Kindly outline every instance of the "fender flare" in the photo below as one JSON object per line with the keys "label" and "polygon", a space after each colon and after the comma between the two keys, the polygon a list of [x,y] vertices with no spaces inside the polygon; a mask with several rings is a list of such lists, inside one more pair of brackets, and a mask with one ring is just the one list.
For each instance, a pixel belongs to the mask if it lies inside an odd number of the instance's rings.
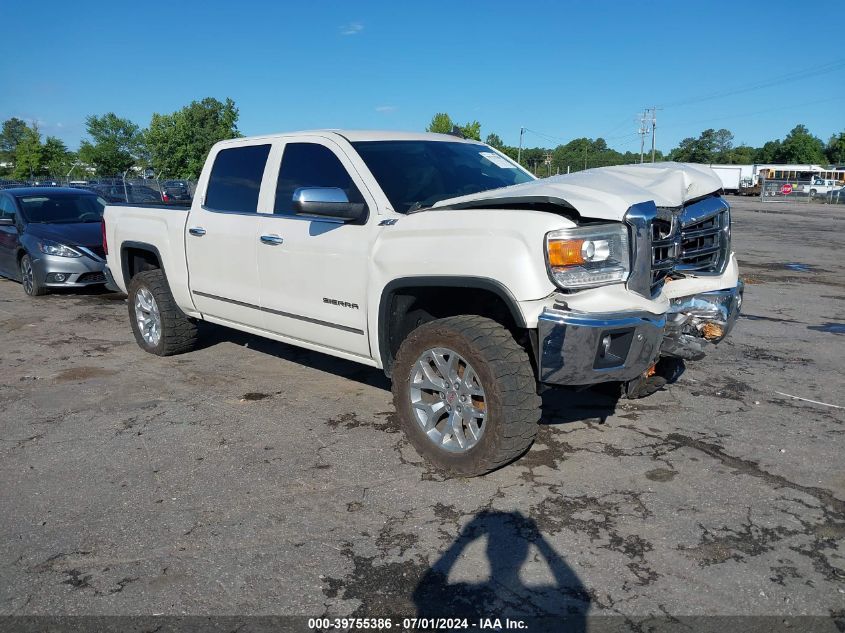
{"label": "fender flare", "polygon": [[527,324],[516,299],[507,287],[500,282],[492,278],[469,276],[412,276],[394,279],[385,285],[382,291],[378,311],[378,335],[379,353],[383,368],[388,371],[391,364],[388,333],[389,313],[393,295],[398,291],[404,288],[421,287],[459,287],[477,289],[488,291],[494,294],[504,302],[517,326],[521,328],[526,328]]}
{"label": "fender flare", "polygon": [[158,249],[155,245],[143,242],[133,241],[125,241],[120,244],[120,250],[119,250],[121,266],[121,272],[124,281],[125,287],[128,287],[130,280],[128,272],[128,249],[134,249],[148,252],[154,255],[158,261],[160,268],[166,279],[167,275],[162,258]]}

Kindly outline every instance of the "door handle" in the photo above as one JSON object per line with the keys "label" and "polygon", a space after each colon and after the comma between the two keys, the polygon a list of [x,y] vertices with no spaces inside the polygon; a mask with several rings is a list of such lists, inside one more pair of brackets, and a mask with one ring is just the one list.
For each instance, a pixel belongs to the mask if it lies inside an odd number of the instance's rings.
{"label": "door handle", "polygon": [[206,234],[206,230],[204,228],[200,227],[191,227],[188,231],[191,235],[195,236],[200,237],[204,236]]}
{"label": "door handle", "polygon": [[283,238],[277,235],[273,234],[269,234],[260,236],[260,241],[265,244],[272,245],[279,245],[283,243]]}

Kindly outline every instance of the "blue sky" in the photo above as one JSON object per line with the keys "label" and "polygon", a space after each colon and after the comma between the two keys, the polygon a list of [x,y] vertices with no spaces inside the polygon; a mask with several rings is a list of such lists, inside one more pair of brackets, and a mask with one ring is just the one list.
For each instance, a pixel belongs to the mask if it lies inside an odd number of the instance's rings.
{"label": "blue sky", "polygon": [[458,122],[478,119],[484,135],[495,131],[508,143],[517,144],[520,125],[540,133],[526,133],[525,146],[554,145],[580,136],[603,137],[618,150],[638,150],[635,117],[643,108],[658,105],[657,147],[666,150],[709,127],[732,129],[738,142],[755,145],[785,134],[799,122],[824,139],[845,128],[845,59],[841,13],[825,19],[818,10],[789,1],[749,2],[509,2],[494,0],[321,2],[185,1],[130,3],[78,1],[5,2],[3,38],[0,42],[0,120],[15,116],[39,121],[43,133],[59,136],[73,149],[84,135],[84,116],[112,111],[146,127],[153,112],[168,113],[205,96],[233,98],[240,110],[239,128],[246,135],[320,127],[422,130],[435,112],[446,111]]}

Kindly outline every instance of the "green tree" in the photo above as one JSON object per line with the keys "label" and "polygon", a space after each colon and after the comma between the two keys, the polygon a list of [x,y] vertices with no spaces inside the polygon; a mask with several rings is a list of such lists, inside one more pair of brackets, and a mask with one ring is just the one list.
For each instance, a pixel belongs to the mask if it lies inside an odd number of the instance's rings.
{"label": "green tree", "polygon": [[674,161],[707,164],[714,162],[718,143],[730,142],[724,136],[719,134],[714,129],[707,129],[702,132],[698,138],[689,137],[682,140],[677,147],[670,152],[669,158]]}
{"label": "green tree", "polygon": [[769,164],[776,162],[781,152],[781,140],[771,140],[773,141],[768,141],[760,148],[756,150],[754,163]]}
{"label": "green tree", "polygon": [[478,140],[479,142],[481,139],[481,125],[476,119],[459,127],[461,132],[466,139]]}
{"label": "green tree", "polygon": [[447,113],[438,113],[433,116],[431,121],[424,131],[443,134],[451,134],[457,128],[466,139],[481,140],[481,124],[475,120],[462,125],[457,124]]}
{"label": "green tree", "polygon": [[59,138],[52,136],[48,136],[42,146],[40,166],[40,171],[53,176],[63,176],[67,174],[73,165],[76,159],[74,153],[69,151],[66,145]]}
{"label": "green tree", "polygon": [[198,101],[194,101],[180,110],[171,114],[153,114],[149,128],[145,132],[146,147],[149,151],[151,164],[156,171],[167,177],[195,179],[199,176],[208,153],[212,146],[219,141],[241,136],[237,126],[239,113],[233,100],[227,98],[225,103],[211,97]]}
{"label": "green tree", "polygon": [[447,134],[451,133],[455,125],[450,116],[446,113],[437,113],[432,118],[431,122],[426,128],[426,132],[430,132],[443,134]]}
{"label": "green tree", "polygon": [[0,162],[9,163],[7,170],[9,171],[13,170],[16,159],[16,151],[19,144],[25,136],[29,128],[25,121],[15,117],[13,117],[3,122],[2,129],[0,132]]}
{"label": "green tree", "polygon": [[732,154],[734,135],[728,130],[723,128],[715,132],[713,136],[713,149],[712,162],[723,163],[730,163],[732,160]]}
{"label": "green tree", "polygon": [[836,135],[831,136],[825,150],[828,161],[832,164],[839,165],[845,164],[845,130]]}
{"label": "green tree", "polygon": [[490,146],[501,151],[505,146],[501,138],[495,133],[490,133],[486,138],[485,143]]}
{"label": "green tree", "polygon": [[745,144],[734,147],[731,153],[731,157],[728,162],[732,164],[751,164],[755,162],[755,155],[758,150]]}
{"label": "green tree", "polygon": [[114,175],[121,174],[140,161],[144,156],[143,137],[138,125],[111,112],[101,116],[92,115],[86,118],[86,129],[92,141],[85,140],[80,144],[79,156],[82,161],[94,166],[99,175]]}
{"label": "green tree", "polygon": [[42,159],[42,153],[41,136],[36,124],[32,127],[26,127],[24,132],[16,147],[14,167],[12,173],[13,178],[20,179],[25,179],[34,177],[40,170]]}
{"label": "green tree", "polygon": [[824,152],[824,143],[818,138],[810,134],[806,126],[799,124],[790,131],[785,138],[776,157],[779,162],[785,163],[808,164],[824,163],[826,158]]}

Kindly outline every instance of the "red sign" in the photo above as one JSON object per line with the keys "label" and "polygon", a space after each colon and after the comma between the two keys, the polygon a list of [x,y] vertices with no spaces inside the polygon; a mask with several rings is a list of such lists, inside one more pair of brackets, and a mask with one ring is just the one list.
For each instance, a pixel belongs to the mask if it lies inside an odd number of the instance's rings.
{"label": "red sign", "polygon": [[781,193],[784,195],[788,195],[792,193],[793,189],[791,184],[783,184],[781,188]]}

